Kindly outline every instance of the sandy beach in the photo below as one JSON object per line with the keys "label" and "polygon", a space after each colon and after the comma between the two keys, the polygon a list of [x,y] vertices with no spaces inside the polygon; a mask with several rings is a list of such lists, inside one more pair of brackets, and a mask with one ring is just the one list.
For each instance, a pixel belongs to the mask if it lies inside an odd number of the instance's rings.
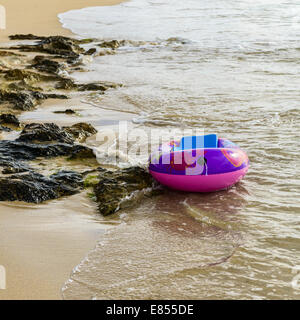
{"label": "sandy beach", "polygon": [[[299,95],[296,85],[299,73],[300,8],[296,0],[256,1],[211,1],[135,0],[117,5],[120,0],[27,0],[0,0],[1,8],[6,10],[7,29],[0,30],[0,224],[0,300],[15,299],[97,299],[114,300],[119,299],[290,300],[299,299],[299,193],[299,137],[295,134],[300,126]],[[205,163],[199,182],[203,185],[225,165],[231,168],[227,173],[237,172],[249,164],[232,156],[237,150],[230,140],[248,155],[251,164],[244,179],[227,189],[209,193],[180,192],[181,185],[174,185],[176,190],[164,188],[154,180],[149,171],[149,154],[155,151],[155,160],[160,142],[179,140],[182,136],[215,134],[218,139],[220,162],[197,158],[195,166]],[[175,177],[189,175],[191,166],[179,167],[172,161],[163,170]],[[3,270],[6,270],[6,289],[2,290],[3,284]]]}
{"label": "sandy beach", "polygon": [[51,1],[43,0],[27,0],[23,1],[13,0],[2,0],[0,4],[6,8],[6,30],[0,30],[0,41],[5,41],[9,35],[20,33],[25,34],[30,33],[48,36],[51,35],[71,35],[70,31],[63,29],[57,17],[58,14],[69,10],[82,8],[92,6],[106,6],[115,5],[121,2],[120,0],[69,0],[63,1],[55,0]]}
{"label": "sandy beach", "polygon": [[85,196],[80,194],[72,197],[37,205],[33,205],[22,203],[8,203],[0,204],[0,237],[1,241],[0,248],[0,262],[6,269],[6,290],[0,290],[0,300],[13,299],[61,299],[61,287],[69,276],[71,271],[81,260],[89,250],[93,249],[97,239],[103,231],[95,222],[94,207],[92,202]]}
{"label": "sandy beach", "polygon": [[[6,290],[0,290],[0,300],[13,299],[61,299],[61,287],[68,278],[73,268],[85,257],[86,253],[94,247],[99,236],[103,231],[103,226],[95,222],[96,217],[96,206],[87,196],[81,193],[81,194],[36,206],[23,203],[0,203],[0,264],[6,268]],[[31,33],[41,35],[72,35],[70,31],[62,28],[56,14],[70,10],[90,6],[112,5],[119,4],[119,0],[84,0],[52,1],[30,0],[23,1],[13,0],[4,0],[0,2],[6,9],[7,28],[0,31],[0,42],[8,42],[8,35],[15,34],[26,34]]]}

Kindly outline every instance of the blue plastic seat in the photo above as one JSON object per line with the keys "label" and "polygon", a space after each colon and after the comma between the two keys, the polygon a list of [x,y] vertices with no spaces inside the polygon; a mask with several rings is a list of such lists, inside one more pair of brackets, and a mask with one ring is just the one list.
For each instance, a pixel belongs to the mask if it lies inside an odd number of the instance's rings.
{"label": "blue plastic seat", "polygon": [[190,149],[209,148],[217,148],[218,146],[218,139],[216,134],[207,134],[209,135],[195,136],[187,136],[182,138],[179,146],[178,147],[174,147],[174,151],[186,150]]}

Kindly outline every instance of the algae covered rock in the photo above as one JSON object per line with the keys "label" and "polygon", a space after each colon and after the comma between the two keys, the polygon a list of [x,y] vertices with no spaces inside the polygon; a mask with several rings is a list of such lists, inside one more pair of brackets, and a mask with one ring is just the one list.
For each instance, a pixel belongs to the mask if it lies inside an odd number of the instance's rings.
{"label": "algae covered rock", "polygon": [[93,135],[97,133],[97,131],[92,125],[82,122],[75,124],[70,127],[64,127],[63,129],[70,135],[75,139],[81,142],[82,142],[88,137]]}
{"label": "algae covered rock", "polygon": [[31,71],[23,69],[19,69],[15,68],[17,69],[11,69],[4,72],[5,74],[4,78],[9,81],[23,80],[27,80],[32,82],[47,81],[52,81],[58,79],[55,77],[51,77],[44,75]]}
{"label": "algae covered rock", "polygon": [[99,183],[94,186],[94,192],[98,206],[99,211],[102,215],[106,216],[114,213],[124,206],[133,205],[136,201],[136,197],[138,193],[147,194],[151,195],[156,184],[151,175],[144,169],[140,167],[132,167],[113,171],[100,168],[99,171]]}
{"label": "algae covered rock", "polygon": [[109,41],[105,41],[99,44],[100,47],[103,48],[109,48],[114,50],[125,44],[125,41],[113,40]]}

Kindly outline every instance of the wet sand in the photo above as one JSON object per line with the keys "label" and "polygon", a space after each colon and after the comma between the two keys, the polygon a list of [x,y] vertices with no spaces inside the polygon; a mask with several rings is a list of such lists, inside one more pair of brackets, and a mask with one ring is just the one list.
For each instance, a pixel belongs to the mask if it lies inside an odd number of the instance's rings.
{"label": "wet sand", "polygon": [[[22,203],[0,203],[0,264],[6,268],[6,290],[0,290],[0,300],[7,299],[61,299],[61,287],[69,277],[72,270],[96,244],[100,234],[104,232],[105,228],[100,222],[101,218],[96,212],[96,205],[84,193],[74,196],[44,203],[39,205],[34,205]],[[72,35],[70,31],[63,29],[57,17],[58,13],[89,6],[112,5],[120,3],[120,0],[73,0],[59,1],[27,0],[22,2],[15,0],[2,0],[1,4],[6,10],[7,29],[0,31],[0,43],[8,40],[8,35],[20,33],[24,34],[31,33],[41,35]],[[62,117],[69,117],[61,114],[59,122],[64,122]],[[59,107],[64,110],[64,105]]]}
{"label": "wet sand", "polygon": [[6,285],[6,290],[0,290],[0,300],[7,299],[61,299],[61,286],[68,278],[72,270],[96,244],[96,240],[103,231],[103,227],[98,223],[95,205],[85,194],[79,194],[74,196],[53,201],[38,205],[17,202],[13,203],[6,202],[0,204],[0,265],[4,266],[7,274]]}
{"label": "wet sand", "polygon": [[21,33],[24,34],[30,33],[47,36],[52,35],[64,35],[69,36],[73,33],[65,29],[63,29],[57,17],[57,14],[70,10],[93,6],[110,5],[114,5],[123,1],[117,0],[66,0],[62,1],[58,0],[54,0],[50,1],[46,0],[26,0],[22,1],[14,0],[2,0],[0,4],[6,8],[6,30],[0,30],[0,41],[6,41],[8,36],[8,35]]}

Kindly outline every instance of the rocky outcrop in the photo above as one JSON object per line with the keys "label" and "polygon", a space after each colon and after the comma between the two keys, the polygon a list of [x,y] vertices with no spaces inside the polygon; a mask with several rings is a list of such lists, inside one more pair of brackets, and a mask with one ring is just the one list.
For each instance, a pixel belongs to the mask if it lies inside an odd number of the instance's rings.
{"label": "rocky outcrop", "polygon": [[47,177],[34,172],[30,172],[25,174],[12,175],[7,178],[0,178],[0,201],[23,201],[33,203],[39,203],[47,200],[59,198],[59,197],[72,195],[78,192],[83,184],[81,175],[77,173],[64,171],[54,175]]}
{"label": "rocky outcrop", "polygon": [[60,143],[73,144],[74,140],[72,136],[55,124],[53,123],[37,124],[39,123],[33,123],[31,124],[27,124],[24,128],[19,137],[16,141],[20,141],[34,143],[55,143],[53,142]]}
{"label": "rocky outcrop", "polygon": [[12,125],[16,127],[20,127],[20,123],[16,116],[12,114],[1,114],[0,117],[0,124],[3,125]]}
{"label": "rocky outcrop", "polygon": [[60,143],[73,144],[75,140],[82,142],[88,137],[97,133],[97,131],[92,125],[85,123],[81,122],[73,125],[69,127],[63,127],[61,128],[57,125],[53,123],[43,123],[45,124],[35,123],[27,124],[22,131],[17,141],[27,142],[32,143]]}
{"label": "rocky outcrop", "polygon": [[38,91],[19,91],[11,90],[13,91],[7,90],[1,90],[0,88],[0,104],[8,103],[13,109],[24,111],[32,110],[35,106],[43,101],[43,100],[51,98],[60,99],[67,99],[67,96],[63,95],[55,94],[48,94],[42,93]]}
{"label": "rocky outcrop", "polygon": [[15,47],[11,47],[8,49],[17,49],[21,51],[28,52],[38,52],[51,54],[59,57],[68,58],[69,62],[73,62],[79,58],[80,54],[84,54],[85,50],[79,46],[79,44],[86,43],[93,41],[89,39],[79,40],[61,36],[57,36],[43,37],[36,36],[29,34],[31,35],[16,35],[10,36],[10,40],[37,40],[36,44],[30,45],[20,45]]}
{"label": "rocky outcrop", "polygon": [[131,206],[136,203],[137,196],[147,194],[148,196],[157,193],[157,186],[151,175],[144,169],[140,167],[132,167],[113,171],[99,168],[99,177],[98,175],[99,182],[93,187],[96,200],[98,204],[98,209],[101,214],[105,216],[112,214],[116,212],[123,207]]}
{"label": "rocky outcrop", "polygon": [[[80,91],[94,91],[103,95],[107,89],[119,88],[120,84],[101,81],[90,83],[77,83],[68,76],[70,72],[82,70],[80,65],[87,57],[82,56],[97,54],[100,48],[91,48],[86,50],[80,45],[93,41],[89,39],[79,40],[61,36],[41,37],[30,34],[28,35],[12,35],[10,40],[34,40],[33,44],[20,44],[0,50],[0,54],[3,58],[0,63],[0,131],[22,130],[16,140],[0,140],[0,201],[13,201],[17,200],[36,203],[73,194],[80,191],[83,185],[87,188],[94,188],[101,214],[107,215],[117,211],[130,198],[139,193],[143,194],[146,189],[150,195],[153,181],[149,174],[141,168],[135,168],[113,171],[99,168],[97,177],[83,182],[83,176],[87,177],[85,173],[81,174],[73,171],[62,171],[50,176],[43,175],[44,167],[39,170],[44,158],[64,157],[68,160],[76,160],[76,166],[80,160],[84,164],[87,158],[87,169],[91,170],[91,164],[96,158],[92,149],[78,143],[97,133],[96,129],[88,123],[77,123],[68,127],[60,127],[52,123],[33,123],[22,126],[14,114],[31,110],[47,99],[66,99],[65,90]],[[100,45],[104,50],[113,51],[126,42],[111,41]],[[18,65],[10,62],[9,56],[14,56],[13,59],[18,59]],[[68,114],[75,114],[74,110],[68,109],[62,112]],[[1,134],[2,139],[7,135]],[[30,161],[39,159],[31,164]]]}
{"label": "rocky outcrop", "polygon": [[5,131],[5,132],[9,132],[13,130],[11,129],[18,129],[20,126],[20,124],[18,120],[15,115],[11,114],[1,114],[0,117],[0,132]]}
{"label": "rocky outcrop", "polygon": [[82,175],[76,172],[70,171],[61,171],[49,177],[46,177],[38,173],[26,163],[37,158],[49,158],[61,156],[65,156],[71,159],[76,159],[95,158],[93,152],[90,148],[80,145],[74,144],[73,141],[64,130],[53,124],[32,124],[26,126],[17,140],[13,141],[4,140],[0,141],[0,169],[2,173],[0,177],[0,201],[14,201],[16,200],[36,203],[69,195],[79,192],[83,185]]}

